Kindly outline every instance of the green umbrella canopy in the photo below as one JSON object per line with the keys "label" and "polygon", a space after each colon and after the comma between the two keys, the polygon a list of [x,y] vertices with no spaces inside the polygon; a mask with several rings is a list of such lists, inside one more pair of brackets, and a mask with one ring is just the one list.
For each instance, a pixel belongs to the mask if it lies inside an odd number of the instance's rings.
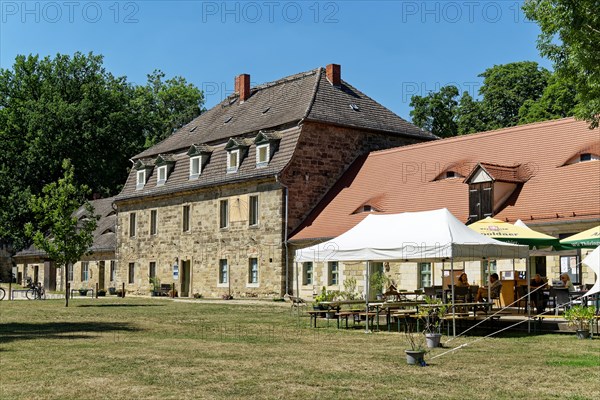
{"label": "green umbrella canopy", "polygon": [[559,245],[559,240],[551,236],[517,225],[513,225],[509,223],[488,217],[469,225],[470,228],[481,234],[501,241],[529,246],[539,248]]}
{"label": "green umbrella canopy", "polygon": [[592,228],[574,235],[568,237],[561,240],[560,242],[562,245],[566,245],[577,248],[594,248],[600,246],[600,225]]}

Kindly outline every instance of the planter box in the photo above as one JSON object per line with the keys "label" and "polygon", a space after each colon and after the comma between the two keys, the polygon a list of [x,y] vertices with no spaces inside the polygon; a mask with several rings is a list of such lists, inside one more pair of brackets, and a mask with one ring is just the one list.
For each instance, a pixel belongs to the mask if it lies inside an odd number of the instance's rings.
{"label": "planter box", "polygon": [[407,364],[412,365],[423,365],[424,363],[424,357],[425,351],[423,350],[405,350],[407,362]]}

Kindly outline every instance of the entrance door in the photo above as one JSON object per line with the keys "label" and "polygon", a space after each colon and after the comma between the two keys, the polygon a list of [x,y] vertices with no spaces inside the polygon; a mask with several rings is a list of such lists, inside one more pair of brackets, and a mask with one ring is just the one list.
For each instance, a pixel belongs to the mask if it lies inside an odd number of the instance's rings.
{"label": "entrance door", "polygon": [[181,269],[180,273],[181,285],[180,297],[189,297],[190,275],[191,271],[191,264],[190,260],[181,262]]}
{"label": "entrance door", "polygon": [[98,275],[99,290],[105,290],[105,261],[100,261],[99,264],[98,269],[99,267]]}

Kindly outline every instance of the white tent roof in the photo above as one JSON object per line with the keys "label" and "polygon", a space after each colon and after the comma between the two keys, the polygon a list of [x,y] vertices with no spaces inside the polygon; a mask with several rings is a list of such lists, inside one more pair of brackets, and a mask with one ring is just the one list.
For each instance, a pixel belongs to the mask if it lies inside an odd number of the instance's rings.
{"label": "white tent roof", "polygon": [[589,267],[595,272],[596,276],[596,281],[592,288],[584,295],[587,296],[592,295],[600,292],[600,245],[581,262]]}
{"label": "white tent roof", "polygon": [[313,261],[352,261],[411,260],[441,260],[445,259],[464,260],[480,259],[484,257],[493,259],[512,258],[524,258],[528,256],[528,247],[501,242],[478,233],[466,226],[445,209],[397,214],[377,215],[371,214],[353,228],[341,235],[324,243],[296,251],[295,258],[296,262]]}

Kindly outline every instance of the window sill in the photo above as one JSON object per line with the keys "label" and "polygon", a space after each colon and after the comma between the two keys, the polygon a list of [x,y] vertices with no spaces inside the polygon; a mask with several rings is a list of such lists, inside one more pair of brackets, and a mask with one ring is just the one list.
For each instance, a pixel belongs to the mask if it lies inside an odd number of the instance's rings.
{"label": "window sill", "polygon": [[217,283],[217,287],[220,288],[228,288],[229,286],[230,285],[226,282],[224,283]]}
{"label": "window sill", "polygon": [[259,283],[246,283],[246,287],[249,288],[258,288],[260,287]]}

